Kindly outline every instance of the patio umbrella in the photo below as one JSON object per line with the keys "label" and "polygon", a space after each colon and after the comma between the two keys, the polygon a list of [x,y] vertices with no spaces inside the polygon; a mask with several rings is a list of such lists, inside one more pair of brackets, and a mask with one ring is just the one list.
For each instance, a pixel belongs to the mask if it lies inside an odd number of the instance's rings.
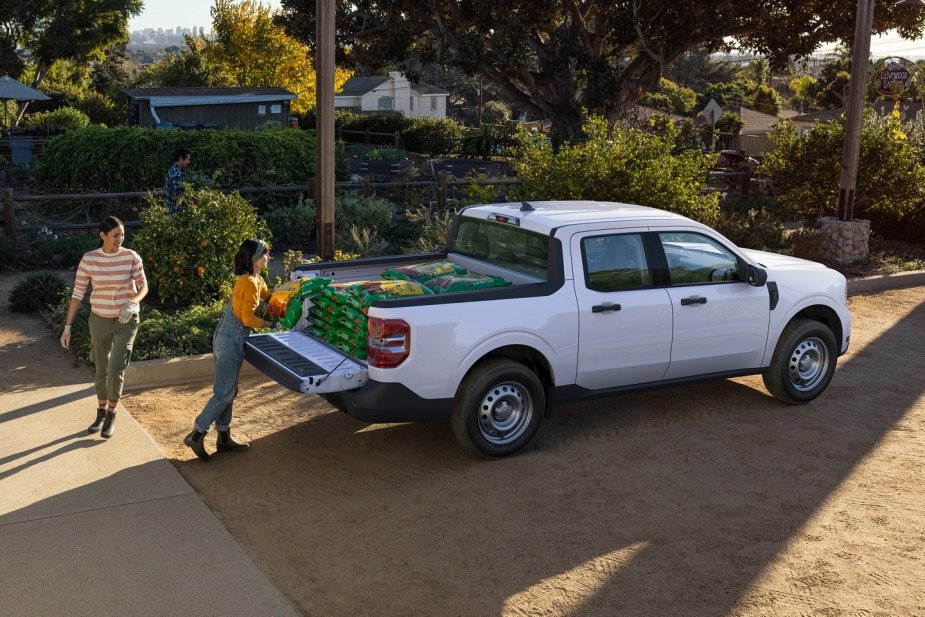
{"label": "patio umbrella", "polygon": [[[23,84],[7,75],[0,78],[0,100],[4,101],[8,100],[21,101],[48,100],[51,98],[36,90]],[[4,103],[4,126],[7,122],[6,106]]]}

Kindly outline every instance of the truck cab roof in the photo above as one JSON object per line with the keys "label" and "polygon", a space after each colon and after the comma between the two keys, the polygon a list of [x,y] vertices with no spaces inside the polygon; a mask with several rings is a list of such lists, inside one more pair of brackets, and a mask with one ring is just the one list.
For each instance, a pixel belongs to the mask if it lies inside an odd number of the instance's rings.
{"label": "truck cab roof", "polygon": [[615,202],[591,201],[530,201],[526,202],[494,203],[468,207],[461,214],[468,217],[492,220],[516,225],[528,230],[549,235],[553,229],[568,225],[607,222],[633,222],[640,225],[657,222],[662,223],[673,221],[692,223],[690,219],[678,214],[656,208]]}

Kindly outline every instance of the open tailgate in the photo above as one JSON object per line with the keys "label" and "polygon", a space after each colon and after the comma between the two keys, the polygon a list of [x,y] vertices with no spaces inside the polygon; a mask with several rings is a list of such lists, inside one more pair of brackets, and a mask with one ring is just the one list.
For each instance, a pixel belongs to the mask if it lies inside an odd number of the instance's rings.
{"label": "open tailgate", "polygon": [[308,394],[340,392],[357,388],[365,384],[368,378],[368,369],[365,364],[350,357],[336,347],[302,332],[295,331],[250,335],[245,345],[245,359],[262,372],[282,385],[294,391]]}

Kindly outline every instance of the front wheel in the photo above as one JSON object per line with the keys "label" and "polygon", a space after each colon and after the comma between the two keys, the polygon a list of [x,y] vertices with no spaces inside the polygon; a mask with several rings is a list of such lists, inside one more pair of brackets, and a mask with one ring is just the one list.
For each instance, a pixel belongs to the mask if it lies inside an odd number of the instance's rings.
{"label": "front wheel", "polygon": [[454,434],[461,443],[476,454],[489,458],[499,458],[514,454],[523,448],[536,433],[545,411],[546,402],[543,386],[537,375],[523,364],[506,358],[495,358],[474,367],[460,385],[452,410],[451,423]]}
{"label": "front wheel", "polygon": [[837,345],[834,334],[827,326],[814,320],[803,319],[791,322],[784,330],[776,348],[770,365],[763,374],[764,383],[769,392],[776,398],[792,404],[801,404],[809,402],[821,394],[829,384],[834,374],[837,355]]}

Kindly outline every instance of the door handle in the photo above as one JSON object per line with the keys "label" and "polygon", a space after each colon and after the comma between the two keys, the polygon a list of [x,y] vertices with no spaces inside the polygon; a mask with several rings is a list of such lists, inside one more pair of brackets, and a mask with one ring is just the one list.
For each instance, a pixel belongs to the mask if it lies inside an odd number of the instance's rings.
{"label": "door handle", "polygon": [[600,313],[617,311],[621,310],[621,305],[607,302],[600,305],[596,305],[592,306],[592,313]]}
{"label": "door handle", "polygon": [[680,302],[682,306],[692,305],[699,304],[707,304],[707,298],[703,297],[696,296],[692,296],[688,298],[682,298]]}

